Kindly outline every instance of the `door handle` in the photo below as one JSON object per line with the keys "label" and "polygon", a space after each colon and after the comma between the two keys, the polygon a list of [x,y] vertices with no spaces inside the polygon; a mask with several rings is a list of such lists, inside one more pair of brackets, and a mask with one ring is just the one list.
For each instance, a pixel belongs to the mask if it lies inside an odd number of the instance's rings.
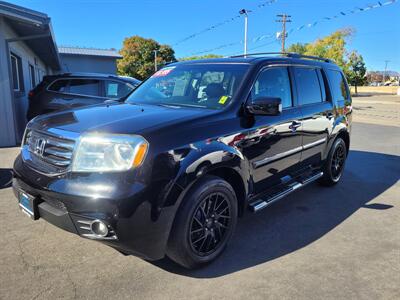
{"label": "door handle", "polygon": [[299,127],[303,124],[302,123],[297,121],[293,121],[291,125],[290,124],[289,129],[293,130],[291,131],[296,131],[298,127]]}

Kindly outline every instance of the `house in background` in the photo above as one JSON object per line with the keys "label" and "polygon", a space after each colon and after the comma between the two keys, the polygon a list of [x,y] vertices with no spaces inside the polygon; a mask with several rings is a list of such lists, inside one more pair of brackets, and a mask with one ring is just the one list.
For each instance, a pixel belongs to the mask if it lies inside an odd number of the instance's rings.
{"label": "house in background", "polygon": [[46,14],[5,2],[0,0],[0,134],[0,147],[14,146],[21,142],[26,123],[26,114],[28,106],[28,92],[41,81],[43,76],[66,72],[74,72],[107,73],[116,74],[116,60],[122,57],[114,50],[108,50],[85,48],[57,47],[50,19]]}
{"label": "house in background", "polygon": [[62,63],[62,67],[63,71],[68,72],[88,72],[116,74],[117,70],[116,60],[123,57],[114,49],[99,49],[91,48],[69,47],[65,47],[63,46],[58,48]]}

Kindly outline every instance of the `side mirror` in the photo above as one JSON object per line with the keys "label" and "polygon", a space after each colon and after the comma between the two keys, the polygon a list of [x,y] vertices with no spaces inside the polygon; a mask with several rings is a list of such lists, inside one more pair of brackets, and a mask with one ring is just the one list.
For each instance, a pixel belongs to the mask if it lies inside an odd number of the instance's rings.
{"label": "side mirror", "polygon": [[246,107],[248,112],[255,115],[266,115],[275,116],[279,115],[282,111],[282,108],[281,99],[276,97],[257,97],[259,98],[252,99],[252,100]]}

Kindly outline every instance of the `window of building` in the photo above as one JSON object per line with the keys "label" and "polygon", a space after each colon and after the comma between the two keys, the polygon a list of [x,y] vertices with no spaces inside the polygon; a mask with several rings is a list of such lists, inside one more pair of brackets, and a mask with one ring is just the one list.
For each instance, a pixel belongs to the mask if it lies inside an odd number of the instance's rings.
{"label": "window of building", "polygon": [[31,83],[31,88],[33,89],[36,85],[36,76],[35,69],[33,65],[29,64],[30,79]]}
{"label": "window of building", "polygon": [[346,85],[344,78],[341,72],[340,71],[332,70],[327,70],[327,74],[330,82],[332,93],[333,100],[338,101],[343,101],[348,99],[349,97],[348,91]]}
{"label": "window of building", "polygon": [[291,86],[287,67],[273,67],[275,68],[270,68],[263,71],[261,73],[258,77],[253,87],[252,92],[252,99],[263,97],[273,97],[280,98],[282,102],[282,108],[292,107],[292,101]]}
{"label": "window of building", "polygon": [[318,74],[316,69],[312,68],[308,68],[294,67],[294,74],[296,81],[298,93],[299,100],[299,104],[303,105],[315,103],[319,103],[324,101],[323,95],[321,90],[320,81]]}
{"label": "window of building", "polygon": [[113,81],[105,81],[105,97],[110,98],[121,98],[128,95],[132,90],[132,88],[126,84],[124,83]]}
{"label": "window of building", "polygon": [[19,92],[23,91],[23,76],[22,71],[21,58],[16,55],[12,53],[11,53],[10,57],[11,63],[12,76],[13,84],[13,89],[15,92]]}

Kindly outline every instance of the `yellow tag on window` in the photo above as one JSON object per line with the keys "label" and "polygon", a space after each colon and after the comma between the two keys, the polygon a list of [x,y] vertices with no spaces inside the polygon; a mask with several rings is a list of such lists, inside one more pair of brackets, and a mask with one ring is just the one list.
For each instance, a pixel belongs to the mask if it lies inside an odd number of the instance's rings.
{"label": "yellow tag on window", "polygon": [[218,103],[221,104],[225,104],[225,103],[228,99],[230,97],[226,96],[221,96],[221,97]]}

